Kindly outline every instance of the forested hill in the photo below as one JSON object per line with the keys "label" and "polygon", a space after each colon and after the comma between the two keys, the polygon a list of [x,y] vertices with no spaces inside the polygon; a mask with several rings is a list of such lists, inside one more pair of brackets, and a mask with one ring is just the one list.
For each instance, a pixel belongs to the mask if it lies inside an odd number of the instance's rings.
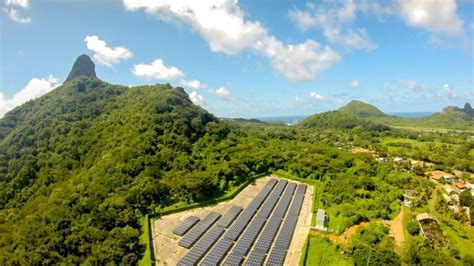
{"label": "forested hill", "polygon": [[474,111],[468,102],[463,108],[452,106],[445,107],[442,112],[435,113],[429,116],[416,118],[405,118],[388,115],[383,112],[375,106],[359,101],[354,100],[336,111],[342,113],[341,116],[353,116],[357,118],[373,122],[379,124],[383,124],[388,126],[409,127],[436,128],[443,129],[474,130]]}
{"label": "forested hill", "polygon": [[381,110],[374,106],[360,101],[354,100],[350,101],[347,105],[340,108],[339,111],[343,112],[344,113],[354,115],[358,117],[362,117],[381,116],[386,116]]}
{"label": "forested hill", "polygon": [[[94,65],[88,56],[80,56],[66,81],[50,93],[14,109],[0,120],[0,265],[20,264],[24,265],[55,264],[60,262],[68,264],[88,263],[92,264],[117,263],[131,264],[137,261],[143,250],[138,244],[139,231],[138,218],[158,205],[180,201],[191,202],[204,199],[214,193],[221,193],[234,176],[243,171],[242,178],[251,170],[237,164],[230,170],[228,164],[219,162],[222,158],[205,152],[208,144],[212,148],[225,139],[231,130],[206,111],[192,103],[182,88],[173,88],[169,85],[144,86],[131,88],[102,81],[95,76]],[[216,178],[219,171],[226,171],[221,176],[229,175],[229,180],[220,181]]]}

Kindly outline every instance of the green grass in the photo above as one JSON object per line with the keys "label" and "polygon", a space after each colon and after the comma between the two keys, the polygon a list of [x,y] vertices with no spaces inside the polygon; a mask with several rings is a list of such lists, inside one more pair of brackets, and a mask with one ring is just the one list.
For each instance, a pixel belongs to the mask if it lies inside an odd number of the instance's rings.
{"label": "green grass", "polygon": [[316,235],[314,231],[312,231],[309,236],[306,249],[307,253],[303,252],[300,265],[314,266],[319,265],[354,265],[351,259],[342,255],[337,245],[333,243],[329,240],[325,238]]}
{"label": "green grass", "polygon": [[151,256],[149,233],[148,220],[148,218],[149,217],[145,216],[141,218],[140,222],[142,230],[142,234],[140,236],[140,244],[145,245],[145,251],[143,257],[139,262],[139,266],[148,266],[152,265]]}

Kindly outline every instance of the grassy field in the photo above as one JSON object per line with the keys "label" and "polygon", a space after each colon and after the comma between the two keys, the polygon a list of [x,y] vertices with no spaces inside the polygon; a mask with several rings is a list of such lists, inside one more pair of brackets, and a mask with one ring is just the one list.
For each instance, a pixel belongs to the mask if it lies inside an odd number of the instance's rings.
{"label": "grassy field", "polygon": [[325,238],[317,235],[313,230],[308,239],[308,245],[306,248],[307,250],[305,258],[302,258],[300,265],[316,266],[317,265],[354,265],[351,259],[342,255],[336,244]]}
{"label": "grassy field", "polygon": [[148,220],[147,216],[144,216],[140,221],[141,227],[143,231],[141,235],[140,236],[140,244],[145,245],[145,252],[142,259],[139,261],[139,265],[142,266],[148,266],[152,265],[151,256],[149,233]]}

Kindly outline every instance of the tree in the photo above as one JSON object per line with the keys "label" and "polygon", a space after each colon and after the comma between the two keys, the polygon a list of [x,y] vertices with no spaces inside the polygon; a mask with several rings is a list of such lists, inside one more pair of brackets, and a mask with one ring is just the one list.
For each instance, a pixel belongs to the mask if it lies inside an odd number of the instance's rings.
{"label": "tree", "polygon": [[463,206],[471,206],[471,205],[473,202],[474,201],[471,193],[470,190],[466,189],[460,194],[460,204]]}

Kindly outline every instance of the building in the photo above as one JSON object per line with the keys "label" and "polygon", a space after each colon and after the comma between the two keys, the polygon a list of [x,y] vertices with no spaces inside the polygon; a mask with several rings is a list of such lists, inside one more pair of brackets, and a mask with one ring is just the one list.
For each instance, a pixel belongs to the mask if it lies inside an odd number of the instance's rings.
{"label": "building", "polygon": [[434,171],[426,172],[425,175],[429,176],[434,180],[440,182],[441,178],[445,179],[444,180],[448,179],[452,179],[453,176],[452,175],[448,173],[443,171],[436,170]]}
{"label": "building", "polygon": [[319,209],[317,210],[316,223],[316,229],[319,230],[323,231],[327,231],[327,217],[325,213],[325,210],[321,209]]}
{"label": "building", "polygon": [[414,200],[415,202],[418,198],[417,197],[417,191],[415,190],[410,189],[406,189],[403,194],[404,200],[404,205],[408,207],[411,207],[413,203]]}
{"label": "building", "polygon": [[461,181],[456,182],[454,183],[455,189],[456,189],[458,193],[462,193],[466,187],[465,183]]}

